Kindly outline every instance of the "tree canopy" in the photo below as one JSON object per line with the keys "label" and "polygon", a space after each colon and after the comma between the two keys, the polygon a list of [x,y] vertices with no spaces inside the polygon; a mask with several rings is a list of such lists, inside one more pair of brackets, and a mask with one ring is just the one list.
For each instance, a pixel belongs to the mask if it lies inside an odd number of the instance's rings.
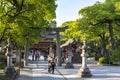
{"label": "tree canopy", "polygon": [[2,41],[8,38],[9,37],[10,37],[16,42],[20,44],[24,44],[26,42],[24,41],[29,35],[30,39],[30,43],[32,41],[33,43],[39,40],[39,39],[36,38],[40,37],[40,28],[44,27],[48,27],[49,23],[55,18],[56,18],[56,14],[55,11],[57,6],[55,2],[55,0],[1,0],[0,3],[0,39],[1,37],[0,41]]}
{"label": "tree canopy", "polygon": [[[79,38],[80,40],[87,39],[90,43],[91,41],[93,45],[97,47],[101,47],[101,50],[102,48],[104,55],[105,53],[109,53],[109,51],[111,51],[118,47],[118,45],[120,38],[119,36],[120,32],[120,27],[119,29],[120,21],[120,6],[119,8],[120,1],[118,0],[106,0],[106,1],[102,3],[98,2],[97,1],[94,5],[85,7],[84,8],[79,10],[78,14],[80,15],[80,19],[76,19],[76,21],[70,21],[67,25],[70,27],[63,33],[62,34],[66,35],[64,36],[69,36],[69,35],[73,38],[77,39]],[[64,23],[63,24],[63,25],[67,23],[66,22]]]}

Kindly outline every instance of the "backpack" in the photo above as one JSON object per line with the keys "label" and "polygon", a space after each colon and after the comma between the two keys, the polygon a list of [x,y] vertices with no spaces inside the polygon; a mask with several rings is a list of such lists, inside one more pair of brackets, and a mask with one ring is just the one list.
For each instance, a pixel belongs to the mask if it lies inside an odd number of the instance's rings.
{"label": "backpack", "polygon": [[51,62],[51,66],[55,66],[55,62]]}

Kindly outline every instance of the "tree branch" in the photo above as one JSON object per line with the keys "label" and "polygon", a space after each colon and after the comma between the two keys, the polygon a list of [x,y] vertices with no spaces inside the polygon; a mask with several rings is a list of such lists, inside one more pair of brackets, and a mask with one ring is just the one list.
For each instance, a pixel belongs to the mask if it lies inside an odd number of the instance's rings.
{"label": "tree branch", "polygon": [[7,29],[12,29],[10,28],[6,28],[2,31],[4,32],[1,34],[0,42],[3,40],[5,33]]}

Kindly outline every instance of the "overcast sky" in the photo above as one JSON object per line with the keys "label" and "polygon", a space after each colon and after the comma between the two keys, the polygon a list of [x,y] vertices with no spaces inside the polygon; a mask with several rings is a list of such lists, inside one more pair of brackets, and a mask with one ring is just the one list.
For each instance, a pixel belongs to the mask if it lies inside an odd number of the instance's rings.
{"label": "overcast sky", "polygon": [[56,12],[56,16],[57,26],[63,25],[62,24],[63,22],[75,20],[78,18],[79,18],[78,11],[83,8],[87,6],[89,6],[94,4],[98,1],[103,2],[106,0],[57,0],[57,2],[56,2],[58,6]]}

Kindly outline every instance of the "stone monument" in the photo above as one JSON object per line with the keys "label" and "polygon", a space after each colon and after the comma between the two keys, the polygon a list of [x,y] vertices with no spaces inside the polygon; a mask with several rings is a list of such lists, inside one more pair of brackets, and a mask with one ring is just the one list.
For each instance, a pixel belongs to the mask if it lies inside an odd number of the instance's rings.
{"label": "stone monument", "polygon": [[74,68],[73,64],[72,63],[72,59],[73,55],[72,50],[71,43],[69,43],[68,48],[69,53],[68,56],[68,62],[66,64],[65,68]]}
{"label": "stone monument", "polygon": [[77,76],[81,77],[85,77],[85,78],[89,77],[93,77],[92,76],[91,72],[87,66],[86,60],[87,60],[88,55],[87,51],[89,48],[86,44],[86,40],[84,40],[83,43],[83,45],[81,49],[82,49],[82,55],[81,53],[82,59],[82,66],[78,72]]}

